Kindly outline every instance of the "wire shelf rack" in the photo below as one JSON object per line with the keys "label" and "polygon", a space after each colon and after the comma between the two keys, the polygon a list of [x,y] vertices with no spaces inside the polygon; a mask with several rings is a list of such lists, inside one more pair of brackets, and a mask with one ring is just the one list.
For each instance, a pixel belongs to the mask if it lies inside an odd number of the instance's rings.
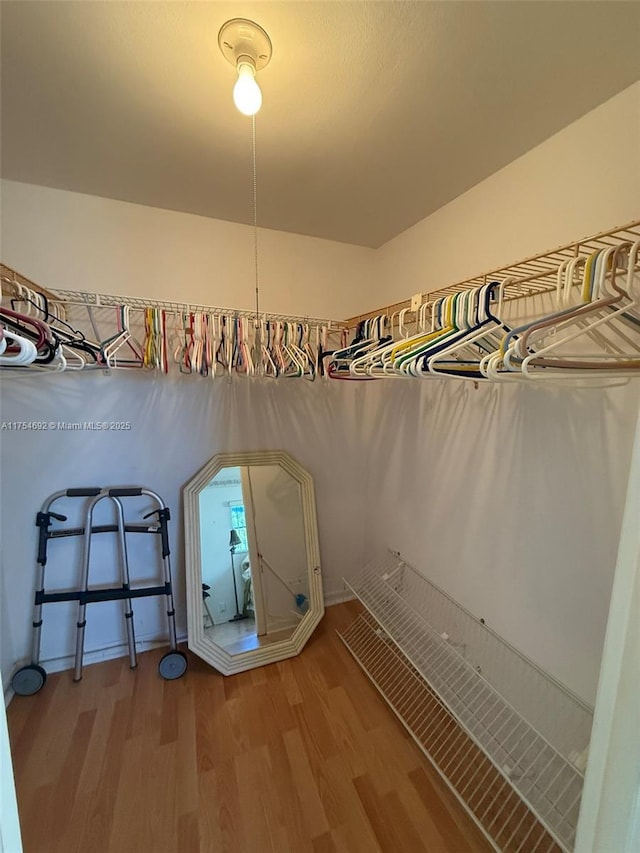
{"label": "wire shelf rack", "polygon": [[593,710],[492,631],[398,556],[391,554],[383,560],[366,567],[356,583],[347,584],[368,610],[342,635],[342,639],[497,849],[526,853],[573,849]]}
{"label": "wire shelf rack", "polygon": [[[340,321],[300,315],[259,312],[256,316],[256,310],[219,307],[194,303],[179,302],[140,297],[109,294],[98,294],[90,292],[57,289],[50,291],[50,297],[65,305],[77,305],[85,307],[117,307],[124,305],[135,311],[144,310],[151,307],[165,310],[168,314],[185,314],[197,312],[253,319],[278,320],[286,322],[295,322],[326,326],[333,330],[342,328],[345,324]],[[5,267],[9,272],[13,271]]]}
{"label": "wire shelf rack", "polygon": [[[640,235],[640,220],[635,220],[630,223],[536,255],[440,288],[427,290],[421,295],[430,301],[475,287],[479,287],[493,280],[510,282],[505,286],[503,300],[507,302],[540,294],[553,292],[557,285],[557,268],[564,262],[580,255],[586,256],[595,251],[619,244],[624,241],[634,242]],[[345,321],[349,328],[355,327],[360,321],[382,314],[388,314],[405,310],[415,314],[411,298],[350,318]]]}

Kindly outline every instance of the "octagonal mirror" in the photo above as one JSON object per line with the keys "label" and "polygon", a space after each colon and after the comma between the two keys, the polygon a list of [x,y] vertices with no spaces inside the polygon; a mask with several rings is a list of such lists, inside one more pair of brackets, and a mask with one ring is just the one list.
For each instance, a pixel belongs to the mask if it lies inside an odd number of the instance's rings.
{"label": "octagonal mirror", "polygon": [[216,454],[183,488],[187,593],[188,645],[191,650],[226,676],[299,654],[324,613],[315,503],[312,476],[284,451]]}

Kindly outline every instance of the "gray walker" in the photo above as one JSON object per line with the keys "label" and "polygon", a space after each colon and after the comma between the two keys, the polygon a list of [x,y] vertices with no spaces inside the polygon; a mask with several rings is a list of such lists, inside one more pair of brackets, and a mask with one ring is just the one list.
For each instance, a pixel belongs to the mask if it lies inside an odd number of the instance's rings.
{"label": "gray walker", "polygon": [[[43,604],[58,601],[78,601],[78,608],[74,676],[74,682],[82,679],[82,673],[87,604],[100,601],[122,600],[126,627],[129,662],[132,669],[137,666],[133,617],[131,599],[152,596],[166,596],[170,649],[159,662],[159,675],[168,680],[180,678],[187,669],[187,657],[177,649],[174,602],[172,589],[168,527],[170,512],[159,495],[143,487],[90,487],[64,490],[55,493],[48,498],[36,518],[39,534],[37,586],[35,595],[31,663],[18,670],[13,676],[12,685],[17,694],[31,695],[39,691],[46,681],[46,671],[39,665]],[[46,592],[44,587],[47,558],[47,544],[49,539],[81,535],[83,541],[80,586],[77,590],[62,592]],[[151,533],[160,535],[162,551],[162,585],[131,589],[130,582],[126,533]],[[115,533],[117,537],[121,585],[117,587],[89,589],[89,572],[92,536],[100,533]],[[52,519],[63,522],[68,518],[51,510],[53,503],[63,497],[79,497],[88,499],[84,516],[84,526],[80,528],[51,528]],[[143,518],[158,517],[152,522],[126,523],[122,498],[144,496],[152,499],[157,506]],[[93,525],[94,508],[103,500],[109,500],[115,506],[116,524]]]}

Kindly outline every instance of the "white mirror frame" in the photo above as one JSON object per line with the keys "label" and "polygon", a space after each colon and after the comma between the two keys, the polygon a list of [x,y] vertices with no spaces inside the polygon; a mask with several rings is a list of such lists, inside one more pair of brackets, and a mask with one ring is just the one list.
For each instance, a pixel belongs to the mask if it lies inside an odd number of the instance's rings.
{"label": "white mirror frame", "polygon": [[[185,552],[188,640],[188,648],[224,675],[230,675],[295,656],[300,652],[324,615],[324,603],[318,539],[316,508],[312,476],[284,451],[257,451],[249,452],[216,454],[183,488],[183,503],[185,534]],[[205,634],[202,612],[202,578],[199,497],[200,493],[221,469],[242,466],[280,465],[300,486],[302,500],[309,587],[309,608],[289,639],[273,642],[256,649],[232,655]]]}

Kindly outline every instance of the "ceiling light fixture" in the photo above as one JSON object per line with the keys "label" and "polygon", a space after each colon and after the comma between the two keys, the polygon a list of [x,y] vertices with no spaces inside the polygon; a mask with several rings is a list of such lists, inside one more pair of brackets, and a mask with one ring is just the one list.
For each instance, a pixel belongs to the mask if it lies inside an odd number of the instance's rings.
{"label": "ceiling light fixture", "polygon": [[238,79],[234,87],[233,94],[234,103],[239,111],[246,116],[254,116],[260,109],[262,102],[262,93],[254,76],[269,63],[272,53],[272,46],[269,36],[261,26],[247,19],[236,18],[228,21],[221,27],[218,37],[218,43],[221,51],[227,60],[237,69]]}

